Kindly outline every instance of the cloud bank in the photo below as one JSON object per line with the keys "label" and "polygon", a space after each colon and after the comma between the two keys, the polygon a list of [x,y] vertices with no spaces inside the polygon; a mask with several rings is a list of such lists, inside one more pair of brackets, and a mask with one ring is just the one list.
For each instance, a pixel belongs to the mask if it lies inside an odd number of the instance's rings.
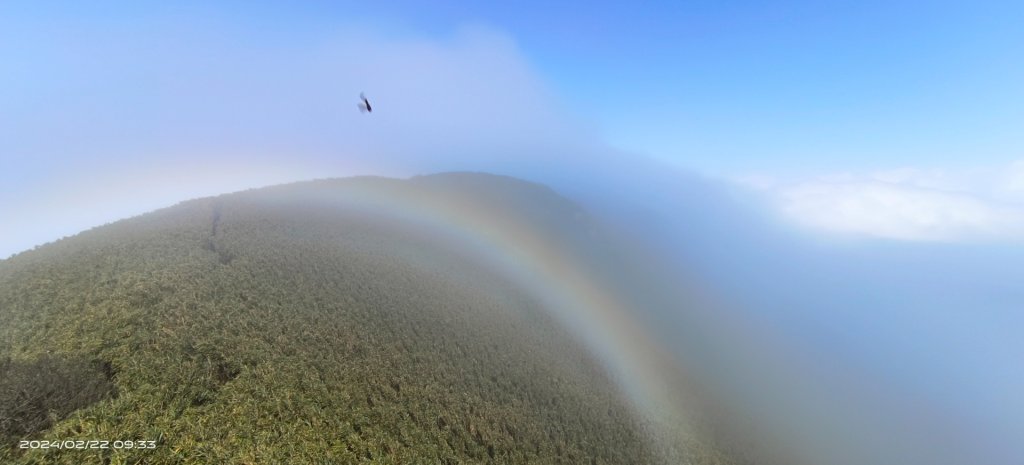
{"label": "cloud bank", "polygon": [[[668,294],[642,317],[655,324],[663,343],[691,365],[757,431],[767,431],[801,463],[1021,463],[1012,441],[1024,432],[1024,374],[1020,368],[1021,343],[1010,329],[1019,327],[1021,252],[1013,247],[967,247],[958,242],[1014,240],[1020,237],[1024,166],[968,173],[912,170],[789,181],[772,178],[756,184],[763,198],[751,203],[735,201],[733,186],[675,170],[646,158],[608,149],[588,125],[561,107],[508,35],[475,25],[439,38],[350,25],[300,32],[212,18],[173,17],[96,22],[52,19],[13,24],[0,18],[0,55],[11,57],[0,77],[0,142],[0,257],[94,226],[190,198],[286,181],[359,174],[406,175],[449,170],[483,170],[544,182],[586,204],[589,210],[612,220],[673,266],[660,279],[675,291],[694,274],[731,304],[704,308],[689,295]],[[771,213],[814,231],[903,240],[820,246],[778,225]],[[360,90],[374,100],[374,114],[362,115],[356,106]]]}
{"label": "cloud bank", "polygon": [[[548,156],[589,149],[592,133],[562,110],[508,35],[482,26],[468,25],[444,37],[431,37],[359,24],[301,32],[233,22],[225,18],[188,16],[114,20],[43,18],[34,23],[0,22],[7,40],[0,41],[0,52],[13,72],[0,75],[0,155],[4,168],[0,174],[0,253],[2,257],[96,225],[193,197],[294,180],[361,174],[408,175],[447,170],[486,169],[511,173],[542,169]],[[361,114],[356,107],[361,90],[371,98],[376,111],[370,115]]]}
{"label": "cloud bank", "polygon": [[864,174],[843,174],[791,181],[782,181],[771,177],[759,176],[740,178],[741,183],[764,193],[780,214],[805,229],[843,235],[915,241],[954,242],[1024,242],[1024,161],[1017,161],[999,169],[983,168],[958,171],[908,168]]}

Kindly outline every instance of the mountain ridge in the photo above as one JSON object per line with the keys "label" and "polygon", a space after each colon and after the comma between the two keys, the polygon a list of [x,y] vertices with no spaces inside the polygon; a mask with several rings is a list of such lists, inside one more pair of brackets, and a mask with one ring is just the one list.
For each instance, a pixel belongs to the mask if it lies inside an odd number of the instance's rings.
{"label": "mountain ridge", "polygon": [[[71,402],[55,392],[30,409],[7,409],[16,402],[0,397],[0,416],[21,424],[44,417],[33,432],[7,428],[0,431],[0,458],[16,463],[100,463],[141,460],[152,463],[659,463],[665,457],[600,362],[552,318],[540,300],[466,249],[459,239],[405,218],[422,212],[406,207],[398,216],[379,210],[378,199],[449,208],[444,215],[481,215],[472,221],[506,221],[571,248],[592,225],[581,208],[547,188],[512,178],[457,172],[402,180],[366,177],[306,181],[195,199],[89,230],[0,261],[0,318],[9,323],[0,329],[1,395],[29,389],[34,371],[49,370],[65,385],[89,378],[95,397]],[[29,439],[117,438],[158,441],[155,449],[88,451],[15,449],[14,440]],[[676,438],[686,443],[688,459],[713,463],[722,456],[688,438]],[[75,371],[72,359],[91,369]]]}

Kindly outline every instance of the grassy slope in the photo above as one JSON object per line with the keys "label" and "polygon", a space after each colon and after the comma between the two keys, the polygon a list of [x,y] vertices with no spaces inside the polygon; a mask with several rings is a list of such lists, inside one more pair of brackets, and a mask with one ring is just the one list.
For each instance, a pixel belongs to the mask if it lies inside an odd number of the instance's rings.
{"label": "grassy slope", "polygon": [[[0,262],[0,358],[27,363],[49,355],[110,365],[117,394],[79,410],[32,437],[46,439],[158,439],[155,451],[0,451],[0,459],[26,462],[71,463],[348,463],[649,463],[655,460],[638,427],[598,367],[546,318],[535,302],[441,240],[384,219],[309,201],[310,196],[344,196],[350,186],[411,194],[431,183],[452,184],[443,179],[402,182],[375,179],[314,182],[198,200],[96,229]],[[507,185],[531,196],[553,194]]]}

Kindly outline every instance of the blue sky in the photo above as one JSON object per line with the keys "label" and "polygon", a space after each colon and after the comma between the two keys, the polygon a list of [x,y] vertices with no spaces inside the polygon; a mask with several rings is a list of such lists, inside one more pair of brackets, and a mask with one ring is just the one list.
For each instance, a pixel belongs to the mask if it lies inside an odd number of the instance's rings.
{"label": "blue sky", "polygon": [[[736,301],[734,311],[711,316],[663,315],[668,341],[680,329],[728,318],[796,348],[791,360],[750,340],[749,353],[777,357],[802,379],[777,376],[774,405],[800,405],[802,393],[829,400],[840,426],[821,424],[814,409],[802,411],[808,421],[789,432],[797,446],[849,438],[818,463],[956,463],[950,453],[974,454],[978,463],[1020,463],[1020,450],[1008,440],[1024,435],[1024,372],[1020,364],[1021,255],[1024,227],[1024,6],[1016,2],[642,2],[369,2],[217,2],[82,2],[0,1],[0,258],[100,225],[189,199],[283,182],[361,174],[404,176],[450,170],[483,170],[540,181],[637,231]],[[828,385],[785,387],[821,379],[841,387],[855,374],[867,390],[842,397]],[[961,441],[930,449],[931,427],[954,429]],[[762,386],[761,367],[736,364],[741,386]],[[901,462],[870,435],[906,438]],[[364,90],[376,104],[373,115],[360,114],[355,104]],[[799,371],[797,358],[813,357],[817,372]],[[784,425],[789,410],[762,405]],[[937,415],[955,422],[923,421],[918,408]]]}
{"label": "blue sky", "polygon": [[389,8],[396,21],[426,30],[444,31],[463,21],[483,21],[511,32],[526,54],[573,108],[597,120],[612,142],[627,149],[636,149],[698,169],[718,171],[784,166],[816,167],[820,169],[878,168],[925,163],[957,165],[966,160],[1010,161],[1024,149],[1024,137],[1017,129],[1024,116],[1024,65],[1018,57],[1024,41],[1022,6],[960,2],[660,2],[632,5],[627,2],[565,2],[553,7],[546,2],[519,2],[499,8],[442,3],[439,7]]}
{"label": "blue sky", "polygon": [[[765,198],[776,212],[798,226],[831,234],[936,241],[1024,239],[1024,62],[1018,55],[1024,44],[1024,7],[1015,2],[708,2],[525,2],[217,2],[97,2],[42,2],[5,2],[0,7],[0,124],[0,152],[10,168],[4,183],[8,199],[40,187],[33,180],[57,182],[55,173],[82,173],[80,164],[103,160],[116,167],[151,168],[172,158],[197,159],[196,153],[267,152],[265,172],[282,171],[274,151],[304,151],[303,173],[344,175],[357,169],[334,170],[329,154],[382,149],[327,107],[365,89],[385,104],[405,87],[404,99],[445,111],[405,112],[405,126],[377,125],[379,140],[406,140],[409,147],[385,149],[441,161],[433,166],[390,159],[392,171],[362,162],[388,160],[378,155],[349,157],[364,171],[397,174],[434,169],[501,169],[514,162],[470,165],[449,153],[472,150],[464,143],[471,134],[504,134],[500,144],[481,136],[474,147],[488,156],[519,143],[521,152],[615,150],[743,185]],[[402,58],[415,63],[433,77],[418,86],[400,70]],[[159,200],[214,193],[212,189],[168,190]],[[233,189],[285,178],[240,175]],[[455,112],[454,96],[481,105],[477,112]],[[116,211],[128,215],[159,205],[155,200]],[[454,99],[434,102],[441,88]],[[511,112],[519,126],[499,122]],[[391,59],[391,69],[373,64]],[[424,138],[407,137],[419,128]]]}
{"label": "blue sky", "polygon": [[823,169],[882,168],[916,164],[960,165],[967,159],[1006,163],[1024,152],[1024,137],[1018,129],[1024,118],[1024,63],[1018,57],[1024,42],[1024,8],[1019,3],[989,4],[982,2],[698,2],[652,1],[639,6],[624,2],[403,2],[395,4],[325,2],[304,12],[266,8],[255,15],[291,14],[301,21],[324,21],[349,15],[442,36],[461,24],[479,21],[510,33],[533,64],[570,108],[596,121],[612,143],[698,169],[718,172],[786,166]]}
{"label": "blue sky", "polygon": [[643,7],[623,2],[441,2],[306,2],[302,5],[252,2],[223,2],[217,7],[148,5],[140,2],[107,2],[88,7],[44,2],[27,2],[5,7],[6,24],[39,17],[91,18],[94,24],[162,18],[216,16],[266,29],[271,40],[311,37],[358,22],[391,34],[407,34],[443,39],[464,24],[479,23],[508,33],[564,105],[599,127],[609,142],[625,149],[642,151],[693,169],[717,173],[784,168],[811,170],[900,168],[906,165],[962,166],[966,163],[1006,163],[1024,153],[1024,132],[1018,130],[1024,117],[1024,63],[1018,57],[1024,42],[1024,8],[1017,2],[791,2],[644,2]]}

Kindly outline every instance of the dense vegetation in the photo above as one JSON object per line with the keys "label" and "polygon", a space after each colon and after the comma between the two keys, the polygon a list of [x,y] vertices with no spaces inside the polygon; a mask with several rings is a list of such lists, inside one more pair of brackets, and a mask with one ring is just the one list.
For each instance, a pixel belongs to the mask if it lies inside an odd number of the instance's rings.
{"label": "dense vegetation", "polygon": [[113,374],[109,364],[92,362],[84,359],[59,359],[47,355],[29,362],[15,362],[8,357],[0,361],[0,443],[9,444],[32,433],[44,430],[51,425],[53,418],[63,418],[73,411],[114,394],[114,388],[110,380]]}
{"label": "dense vegetation", "polygon": [[[384,216],[350,207],[337,200],[371,191],[417,196],[448,181],[399,181],[365,178],[302,183],[186,202],[170,208],[111,224],[0,261],[0,461],[19,463],[489,463],[653,463],[659,459],[638,423],[597,364],[552,322],[531,296],[510,286],[503,277],[460,252],[458,245]],[[18,439],[156,440],[157,448],[140,450],[25,450],[15,447]],[[513,202],[498,206],[523,215],[580,215],[570,204],[534,187],[503,181],[477,201],[549,195],[547,211],[527,210]],[[19,410],[34,391],[37,402]],[[469,176],[470,183],[496,180]]]}

